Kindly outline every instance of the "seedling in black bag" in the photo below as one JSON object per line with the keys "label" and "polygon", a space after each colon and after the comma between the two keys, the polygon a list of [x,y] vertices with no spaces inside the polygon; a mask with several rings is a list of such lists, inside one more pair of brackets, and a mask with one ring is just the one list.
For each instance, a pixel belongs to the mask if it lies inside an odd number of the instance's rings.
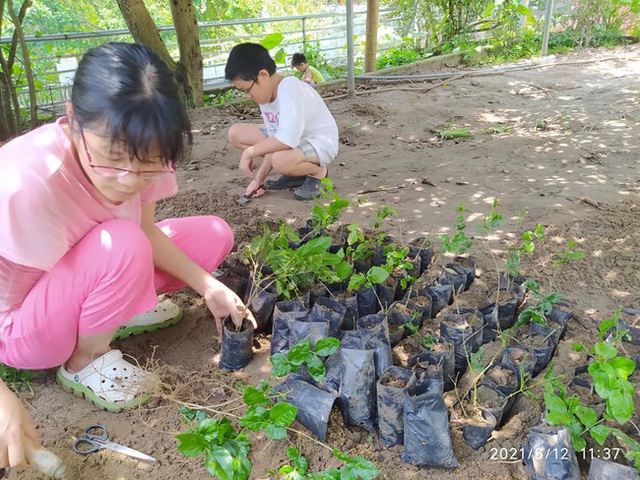
{"label": "seedling in black bag", "polygon": [[[312,208],[311,221],[314,233],[318,234],[322,234],[340,218],[344,209],[350,205],[349,201],[341,197],[338,193],[334,191],[333,183],[331,179],[327,177],[321,180],[320,196],[314,197],[315,204]],[[326,206],[324,203],[325,201],[330,201]]]}
{"label": "seedling in black bag", "polygon": [[302,340],[290,349],[286,355],[282,353],[277,353],[269,358],[273,365],[272,372],[275,377],[284,377],[290,373],[298,372],[301,366],[305,365],[308,373],[315,381],[320,381],[324,378],[326,371],[325,365],[320,357],[326,357],[331,355],[337,351],[340,345],[340,340],[330,337],[326,337],[318,341],[313,349],[309,340]]}
{"label": "seedling in black bag", "polygon": [[524,285],[531,294],[531,297],[536,303],[527,307],[521,311],[515,326],[521,326],[529,322],[533,322],[548,326],[547,316],[553,311],[553,305],[559,302],[564,296],[556,292],[546,295],[541,292],[540,286],[534,279],[528,279]]}
{"label": "seedling in black bag", "polygon": [[451,237],[446,234],[437,235],[443,242],[440,248],[441,252],[451,252],[460,254],[464,254],[472,247],[473,243],[472,241],[464,232],[467,226],[465,216],[469,211],[462,202],[457,209],[458,214],[455,227],[456,233]]}

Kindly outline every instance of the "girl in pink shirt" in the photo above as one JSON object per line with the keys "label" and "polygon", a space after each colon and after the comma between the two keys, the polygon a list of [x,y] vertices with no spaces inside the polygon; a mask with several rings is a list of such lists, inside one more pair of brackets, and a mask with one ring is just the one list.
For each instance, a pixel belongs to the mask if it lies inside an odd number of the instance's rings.
{"label": "girl in pink shirt", "polygon": [[[21,136],[0,148],[0,215],[5,225],[0,232],[0,362],[22,369],[41,369],[59,366],[57,378],[62,387],[111,411],[136,406],[149,398],[142,385],[149,375],[123,358],[121,351],[110,349],[111,339],[171,325],[180,319],[180,309],[169,301],[157,305],[156,292],[170,292],[187,285],[203,296],[220,329],[220,321],[228,315],[239,325],[245,316],[256,323],[238,296],[210,275],[233,247],[233,235],[228,225],[218,217],[204,216],[154,222],[155,203],[178,192],[173,168],[188,155],[191,142],[190,124],[169,68],[148,48],[137,44],[111,43],[87,51],[77,70],[66,117]],[[24,460],[24,442],[35,433],[29,416],[10,390],[0,381],[0,467],[20,465]]]}

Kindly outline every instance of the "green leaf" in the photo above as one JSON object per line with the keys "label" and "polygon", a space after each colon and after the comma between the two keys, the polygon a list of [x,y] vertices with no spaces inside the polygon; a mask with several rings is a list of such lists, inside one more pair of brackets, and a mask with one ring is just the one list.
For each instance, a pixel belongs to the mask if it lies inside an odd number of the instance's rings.
{"label": "green leaf", "polygon": [[286,428],[276,425],[272,424],[268,424],[265,428],[266,433],[271,439],[278,440],[282,440],[287,438],[287,433]]}
{"label": "green leaf", "polygon": [[603,424],[599,424],[592,427],[589,431],[590,434],[599,445],[603,444],[611,431],[611,429]]}
{"label": "green leaf", "polygon": [[572,346],[572,350],[575,352],[580,352],[584,351],[586,347],[585,346],[583,343],[573,343]]}
{"label": "green leaf", "polygon": [[596,355],[602,358],[606,359],[610,359],[614,358],[617,354],[617,349],[612,345],[607,342],[599,342],[595,344],[595,351]]}
{"label": "green leaf", "polygon": [[235,480],[236,478],[234,474],[233,463],[233,458],[229,451],[226,448],[218,446],[213,446],[206,451],[204,464],[208,472],[222,480]]}
{"label": "green leaf", "polygon": [[291,364],[289,362],[286,356],[282,353],[277,353],[269,358],[272,363],[272,374],[276,377],[280,378],[285,376],[292,372]]}
{"label": "green leaf", "polygon": [[311,345],[309,340],[303,339],[291,348],[287,354],[287,358],[291,364],[298,366],[301,365],[308,360],[311,355]]}
{"label": "green leaf", "polygon": [[326,337],[317,341],[315,347],[315,351],[318,356],[326,357],[331,355],[337,351],[340,346],[340,342],[338,339],[331,337]]}
{"label": "green leaf", "polygon": [[195,433],[185,433],[176,435],[176,437],[180,442],[177,448],[181,453],[187,457],[195,457],[201,454],[205,450],[208,445],[203,435]]}
{"label": "green leaf", "polygon": [[372,283],[376,284],[380,284],[384,282],[389,276],[389,272],[383,268],[379,266],[372,266],[368,271],[366,276],[368,280]]}
{"label": "green leaf", "polygon": [[634,409],[633,400],[633,396],[628,394],[619,394],[611,397],[607,403],[607,412],[612,417],[621,425],[626,423],[631,418]]}
{"label": "green leaf", "polygon": [[336,265],[335,269],[336,273],[340,279],[340,280],[344,280],[349,277],[350,274],[351,276],[352,269],[350,264],[346,261],[343,261]]}
{"label": "green leaf", "polygon": [[287,59],[286,58],[286,53],[284,49],[280,48],[274,57],[274,61],[278,64],[285,64]]}
{"label": "green leaf", "polygon": [[619,377],[626,380],[634,371],[636,367],[636,362],[626,357],[616,357],[611,359],[610,364],[614,369]]}
{"label": "green leaf", "polygon": [[264,394],[252,386],[248,386],[245,390],[243,395],[243,399],[246,404],[250,406],[264,403],[267,399]]}
{"label": "green leaf", "polygon": [[273,407],[270,411],[269,415],[270,421],[279,426],[287,426],[294,422],[297,414],[298,409],[294,405],[284,402],[280,402]]}
{"label": "green leaf", "polygon": [[261,45],[268,50],[272,49],[279,45],[284,39],[284,34],[276,32],[266,36],[261,42]]}
{"label": "green leaf", "polygon": [[575,413],[584,426],[588,428],[594,425],[597,421],[597,416],[593,409],[585,406],[579,405],[576,409]]}
{"label": "green leaf", "polygon": [[307,362],[307,370],[310,375],[313,379],[317,381],[321,381],[325,377],[326,371],[325,365],[319,357],[315,356]]}

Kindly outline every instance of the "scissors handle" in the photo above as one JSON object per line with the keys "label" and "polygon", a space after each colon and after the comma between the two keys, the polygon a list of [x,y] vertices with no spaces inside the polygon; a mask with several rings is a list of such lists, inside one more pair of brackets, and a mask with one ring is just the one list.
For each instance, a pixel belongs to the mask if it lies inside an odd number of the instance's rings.
{"label": "scissors handle", "polygon": [[109,437],[109,433],[105,427],[99,424],[87,426],[84,430],[84,437],[93,440],[104,442],[108,441]]}
{"label": "scissors handle", "polygon": [[91,453],[97,452],[98,450],[102,448],[102,445],[91,439],[83,437],[81,437],[74,442],[73,449],[76,453],[83,455],[87,455]]}

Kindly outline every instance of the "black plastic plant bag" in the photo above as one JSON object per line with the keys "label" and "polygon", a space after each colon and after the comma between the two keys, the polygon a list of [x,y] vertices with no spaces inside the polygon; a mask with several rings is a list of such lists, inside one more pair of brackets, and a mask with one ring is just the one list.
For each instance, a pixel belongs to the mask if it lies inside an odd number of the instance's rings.
{"label": "black plastic plant bag", "polygon": [[429,379],[411,382],[405,389],[404,410],[404,450],[401,457],[402,461],[419,466],[426,466],[450,468],[456,468],[458,464],[453,452],[448,413],[443,397],[443,383],[437,380]]}
{"label": "black plastic plant bag", "polygon": [[329,326],[327,323],[319,322],[309,322],[307,318],[307,321],[293,321],[289,322],[290,335],[289,340],[289,349],[302,340],[309,340],[313,349],[315,345],[320,339],[329,337]]}
{"label": "black plastic plant bag", "polygon": [[374,314],[378,312],[378,301],[374,287],[364,288],[364,287],[356,291],[357,300],[358,308],[358,316],[363,317],[367,315]]}
{"label": "black plastic plant bag", "polygon": [[454,265],[449,263],[440,269],[437,276],[438,283],[452,285],[454,295],[462,293],[466,288],[467,274]]}
{"label": "black plastic plant bag", "polygon": [[322,297],[317,300],[309,315],[308,321],[316,323],[326,323],[328,327],[329,336],[336,338],[340,338],[340,331],[346,311],[346,307],[345,307],[335,300],[328,297]]}
{"label": "black plastic plant bag", "polygon": [[372,349],[374,353],[376,372],[376,379],[379,379],[382,374],[389,366],[393,365],[392,352],[388,329],[387,316],[382,314],[375,314],[362,317],[357,320],[356,327],[356,331],[363,342],[363,348]]}
{"label": "black plastic plant bag", "polygon": [[[484,383],[479,383],[474,391],[473,387],[469,393],[469,397],[467,401],[472,404],[474,403],[474,395],[477,394],[477,406],[491,413],[496,419],[497,425],[498,427],[505,423],[515,400],[515,397],[506,398],[507,396],[490,384]],[[492,404],[487,403],[486,398],[492,398]]]}
{"label": "black plastic plant bag", "polygon": [[476,277],[475,271],[476,263],[474,258],[470,257],[456,256],[453,261],[452,265],[457,272],[462,273],[466,276],[465,291],[469,289]]}
{"label": "black plastic plant bag", "polygon": [[618,318],[618,325],[620,329],[628,330],[628,334],[623,337],[623,341],[627,341],[635,345],[640,345],[640,311],[630,308],[624,308]]}
{"label": "black plastic plant bag", "polygon": [[251,277],[248,282],[244,302],[253,314],[257,324],[256,332],[268,331],[275,304],[277,300],[277,295],[272,285],[265,289],[263,286],[258,287]]}
{"label": "black plastic plant bag", "polygon": [[580,480],[581,476],[577,458],[572,443],[570,431],[565,427],[549,426],[542,426],[532,427],[523,439],[522,448],[523,460],[532,476],[532,480]]}
{"label": "black plastic plant bag", "polygon": [[497,314],[497,319],[500,330],[505,330],[513,326],[515,322],[515,315],[520,301],[518,300],[521,289],[519,286],[513,286],[508,289],[502,289],[498,290],[494,289],[489,292],[488,296],[492,303],[492,304],[480,310],[486,318],[486,314],[493,314],[493,311],[496,306],[496,298],[498,311]]}
{"label": "black plastic plant bag", "polygon": [[374,354],[373,350],[357,349],[348,348],[341,344],[340,349],[328,358],[325,364],[327,372],[325,378],[317,385],[324,390],[337,392],[339,396],[337,403],[343,413],[344,419],[346,424],[361,426],[373,432],[377,423],[376,404],[376,384]]}
{"label": "black plastic plant bag", "polygon": [[250,269],[245,266],[236,264],[223,270],[221,275],[217,277],[218,280],[229,288],[241,298],[245,297],[250,275]]}
{"label": "black plastic plant bag", "polygon": [[316,435],[322,441],[326,441],[327,429],[331,411],[337,399],[337,393],[324,391],[313,385],[302,380],[289,376],[274,389],[285,394],[284,400],[298,408],[296,419],[299,423]]}
{"label": "black plastic plant bag", "polygon": [[511,364],[507,364],[500,362],[495,362],[488,366],[484,373],[482,380],[479,382],[482,384],[487,384],[492,386],[508,397],[520,389],[520,377],[517,368]]}
{"label": "black plastic plant bag", "polygon": [[453,285],[449,284],[444,285],[436,285],[425,288],[427,294],[431,297],[432,305],[431,318],[435,318],[440,311],[449,305],[450,300],[451,301],[453,290]]}
{"label": "black plastic plant bag", "polygon": [[412,376],[411,370],[396,366],[391,366],[384,373],[378,381],[376,386],[379,436],[382,443],[388,447],[395,445],[402,444],[404,440],[404,425],[403,421],[404,409],[404,391]]}
{"label": "black plastic plant bag", "polygon": [[[445,382],[444,381],[444,359],[442,355],[437,355],[433,352],[423,352],[421,354],[408,358],[407,363],[408,367],[413,371],[420,374],[420,378],[429,378]],[[443,389],[447,389],[444,386]]]}
{"label": "black plastic plant bag", "polygon": [[432,313],[432,300],[430,295],[426,292],[419,292],[412,290],[408,290],[403,300],[410,308],[422,311],[420,317],[421,321],[428,319],[433,318]]}
{"label": "black plastic plant bag", "polygon": [[245,319],[241,331],[236,331],[233,322],[229,316],[222,321],[221,348],[219,366],[220,370],[228,370],[235,371],[244,367],[250,362],[252,355],[253,337],[254,331],[253,327],[249,321]]}
{"label": "black plastic plant bag", "polygon": [[273,319],[271,343],[271,355],[288,351],[293,344],[291,342],[291,334],[290,323],[294,321],[305,321],[308,316],[308,311],[299,301],[280,301],[275,303],[273,314]]}
{"label": "black plastic plant bag", "polygon": [[[484,320],[481,313],[477,311],[461,311],[461,313],[445,315],[440,322],[440,336],[454,346],[456,362],[456,371],[461,373],[465,372],[468,366],[468,358],[470,354],[476,352],[482,344]],[[473,321],[470,324],[468,320]]]}
{"label": "black plastic plant bag", "polygon": [[402,302],[394,302],[390,307],[387,313],[387,317],[389,332],[389,336],[391,345],[394,346],[406,335],[410,334],[410,329],[402,326],[409,324],[417,328],[421,327],[422,319],[422,311],[410,308]]}
{"label": "black plastic plant bag", "polygon": [[[453,346],[449,344],[450,348],[446,350],[436,350],[426,351],[419,354],[408,359],[408,367],[413,369],[417,362],[425,362],[428,364],[442,364],[442,378],[444,382],[444,391],[451,391],[454,387],[456,378],[455,363],[455,351]],[[438,342],[441,343],[449,343],[447,342]]]}
{"label": "black plastic plant bag", "polygon": [[409,242],[409,249],[410,255],[416,255],[420,257],[420,264],[421,268],[420,274],[416,275],[412,273],[412,276],[418,277],[422,272],[426,270],[431,263],[432,259],[431,242],[425,237],[418,237]]}
{"label": "black plastic plant bag", "polygon": [[591,465],[589,471],[588,480],[636,480],[640,479],[637,469],[632,467],[604,460],[594,457],[591,461]]}
{"label": "black plastic plant bag", "polygon": [[375,313],[379,311],[385,311],[393,304],[395,300],[396,292],[398,289],[398,284],[397,279],[390,275],[387,280],[384,284],[376,284],[375,287],[378,299],[378,305]]}
{"label": "black plastic plant bag", "polygon": [[421,265],[421,258],[419,255],[409,252],[407,258],[405,258],[405,262],[410,264],[412,268],[407,268],[406,273],[407,275],[412,277],[417,278],[421,275],[422,270]]}
{"label": "black plastic plant bag", "polygon": [[519,381],[521,385],[527,380],[532,378],[536,363],[536,354],[534,349],[520,346],[506,346],[504,353],[503,351],[502,363],[513,366],[518,371]]}
{"label": "black plastic plant bag", "polygon": [[341,330],[354,330],[356,322],[359,317],[358,306],[358,298],[355,292],[342,291],[343,292],[337,292],[334,296],[338,303],[344,306],[346,310],[341,327]]}
{"label": "black plastic plant bag", "polygon": [[566,330],[567,324],[573,313],[570,311],[555,309],[554,308],[548,316],[549,326],[559,330],[558,338],[562,339]]}
{"label": "black plastic plant bag", "polygon": [[497,420],[491,412],[480,407],[482,417],[482,421],[474,422],[465,422],[462,428],[462,434],[465,441],[472,449],[477,450],[484,446],[490,438],[493,431],[497,425]]}

